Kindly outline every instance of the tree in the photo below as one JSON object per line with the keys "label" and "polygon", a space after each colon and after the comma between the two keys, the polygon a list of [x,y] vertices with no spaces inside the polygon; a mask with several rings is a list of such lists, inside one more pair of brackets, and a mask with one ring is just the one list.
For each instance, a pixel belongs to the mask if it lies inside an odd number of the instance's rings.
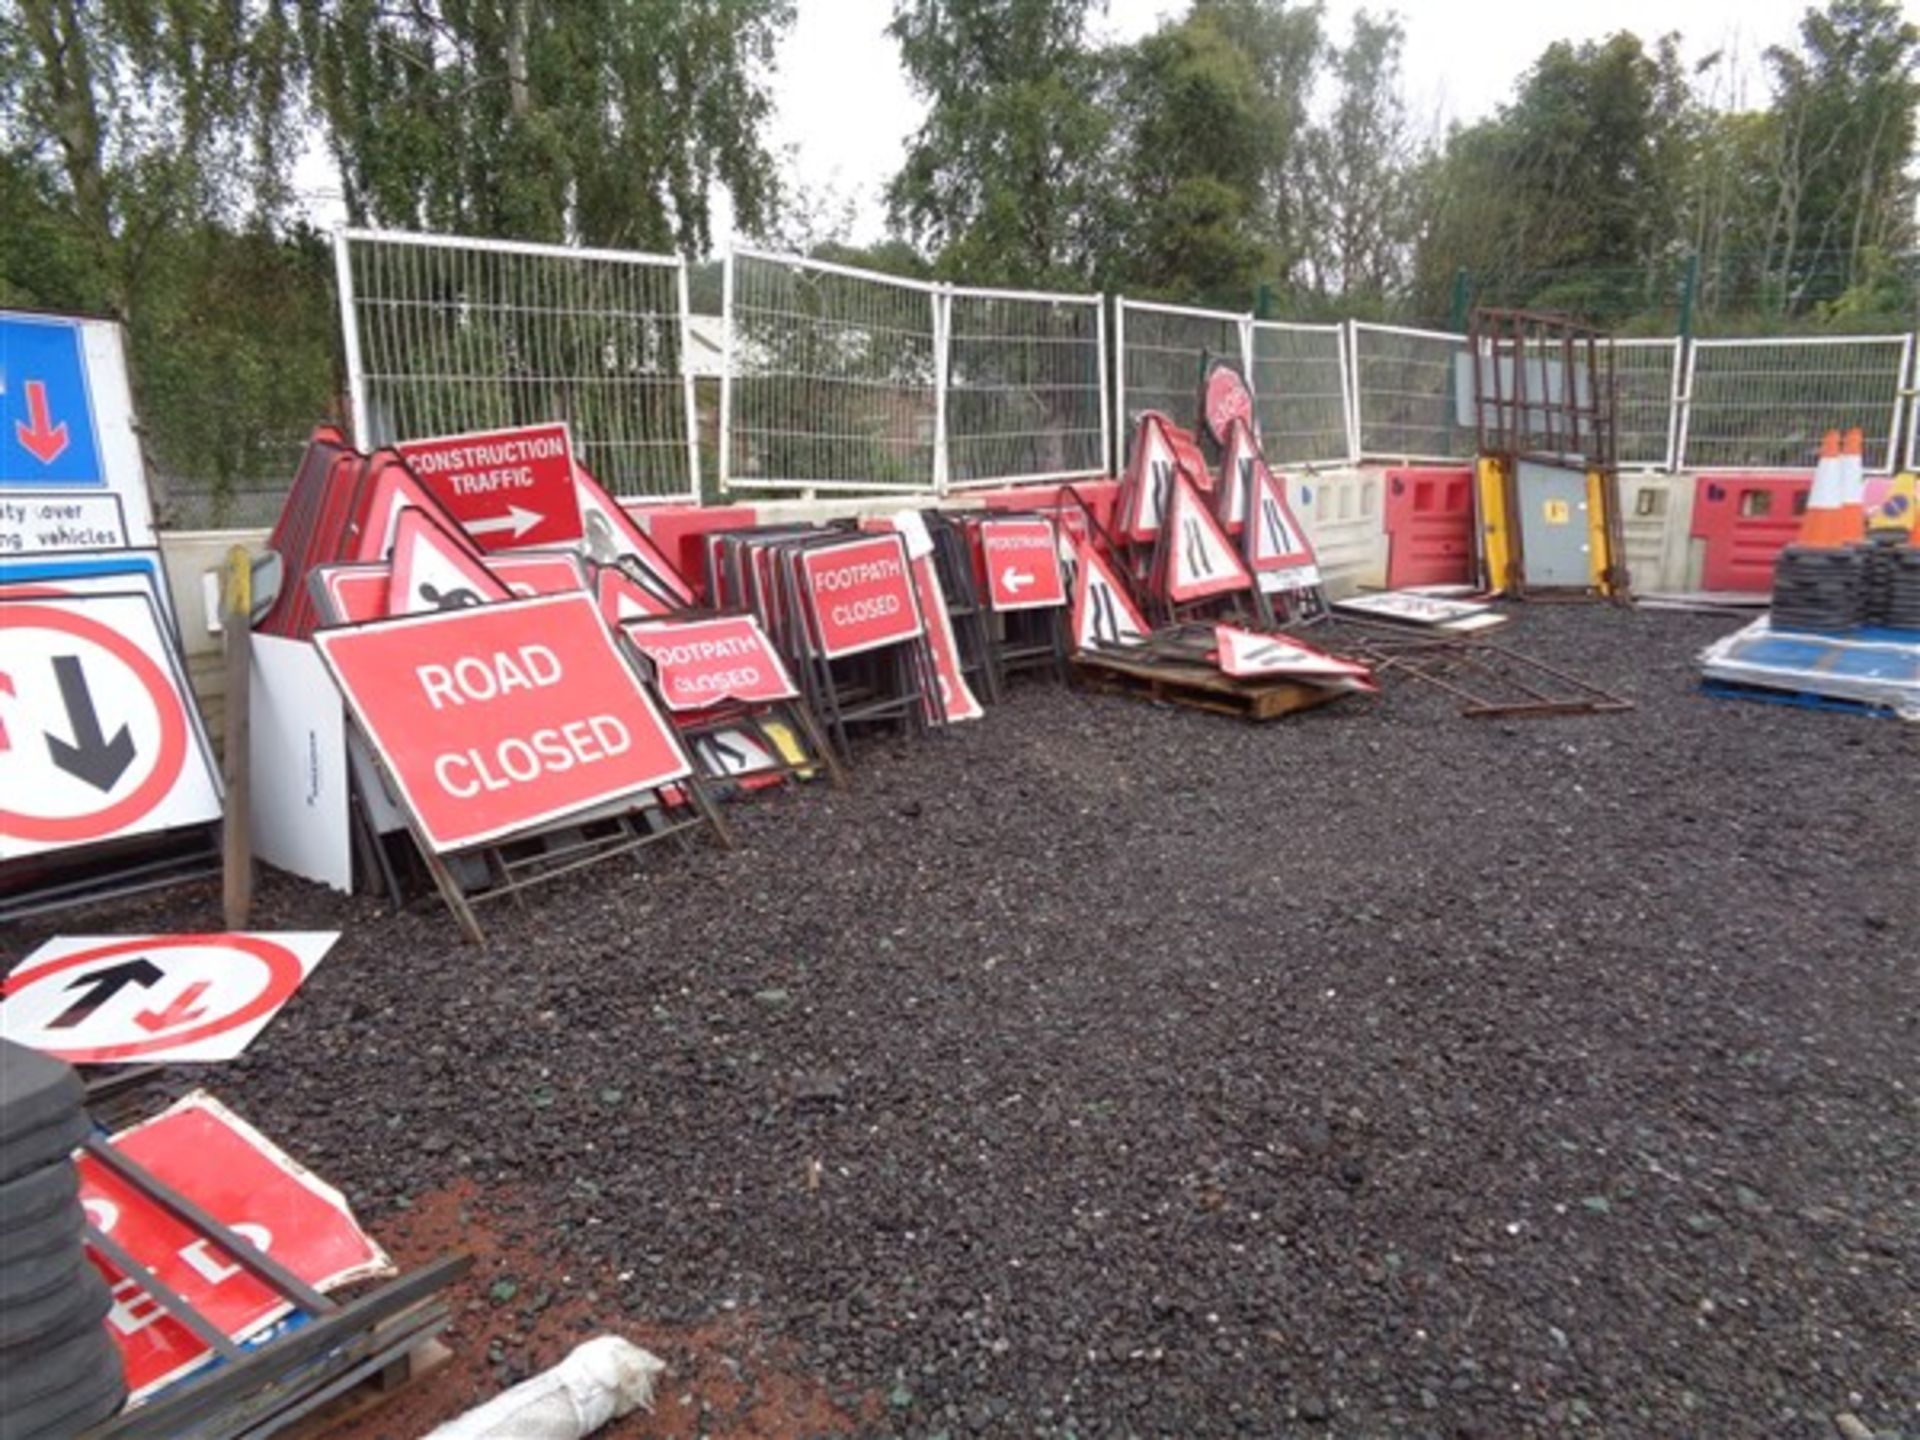
{"label": "tree", "polygon": [[1090,0],[897,0],[891,30],[914,88],[929,101],[929,110],[887,192],[895,229],[936,257],[938,273],[994,284],[1084,286],[1104,245],[1104,158],[1111,126],[1100,98],[1104,69],[1085,36]]}
{"label": "tree", "polygon": [[298,0],[303,47],[312,68],[314,99],[343,178],[349,216],[356,223],[701,254],[711,246],[711,193],[717,183],[728,188],[740,227],[756,231],[769,220],[777,199],[776,168],[762,138],[772,105],[765,81],[778,40],[793,16],[792,0],[571,0],[563,6],[521,0]]}

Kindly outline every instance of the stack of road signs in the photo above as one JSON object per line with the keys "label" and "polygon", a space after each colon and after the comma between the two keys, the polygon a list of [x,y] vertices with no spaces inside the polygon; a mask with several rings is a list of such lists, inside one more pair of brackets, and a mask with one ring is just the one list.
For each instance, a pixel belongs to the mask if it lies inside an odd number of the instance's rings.
{"label": "stack of road signs", "polygon": [[[943,605],[938,619],[945,665],[938,661],[909,538],[893,528],[871,533],[844,529],[774,528],[721,531],[710,537],[708,594],[723,604],[751,610],[792,668],[808,704],[820,718],[842,758],[850,756],[850,729],[879,723],[915,730],[954,718],[949,703],[964,686]],[[929,539],[920,558],[926,576],[935,584]]]}
{"label": "stack of road signs", "polygon": [[656,691],[707,779],[752,788],[787,778],[802,778],[823,768],[836,785],[845,783],[837,759],[824,741],[795,684],[756,617],[748,614],[679,618],[644,618],[626,622],[622,632],[651,670]]}
{"label": "stack of road signs", "polygon": [[482,938],[471,904],[576,866],[704,825],[726,838],[685,750],[590,596],[576,592],[436,610],[371,624],[320,630],[314,639],[435,885],[471,939]]}
{"label": "stack of road signs", "polygon": [[107,1282],[88,1264],[83,1233],[88,1213],[82,1208],[79,1174],[70,1156],[89,1131],[83,1083],[68,1065],[0,1039],[0,1417],[6,1436],[29,1440],[73,1436],[117,1412],[128,1395],[120,1355],[104,1323],[114,1304]]}
{"label": "stack of road signs", "polygon": [[958,519],[938,509],[918,512],[932,546],[931,559],[935,581],[945,605],[960,677],[973,693],[991,703],[999,701],[1002,695],[987,607],[982,595],[974,550],[968,531]]}
{"label": "stack of road signs", "polygon": [[0,917],[204,875],[218,862],[214,837],[222,812],[217,770],[186,679],[178,622],[154,540],[153,516],[138,444],[119,328],[108,321],[0,312]]}

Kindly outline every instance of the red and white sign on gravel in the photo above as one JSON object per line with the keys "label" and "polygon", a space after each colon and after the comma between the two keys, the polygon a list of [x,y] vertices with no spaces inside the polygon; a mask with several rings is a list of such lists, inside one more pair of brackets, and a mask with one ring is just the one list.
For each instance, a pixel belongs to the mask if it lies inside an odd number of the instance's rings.
{"label": "red and white sign on gravel", "polygon": [[687,757],[596,610],[594,598],[577,592],[411,617],[359,629],[319,631],[314,640],[357,722],[385,763],[427,843],[438,853],[470,847],[600,804],[639,795],[690,773]]}
{"label": "red and white sign on gravel", "polygon": [[485,550],[578,541],[582,535],[582,519],[573,481],[573,456],[569,429],[563,422],[408,441],[396,446],[419,478]]}
{"label": "red and white sign on gravel", "polygon": [[798,693],[756,617],[732,616],[706,620],[637,622],[627,627],[628,637],[657,667],[661,695],[670,710],[680,713],[705,709],[720,703],[771,704],[796,698]]}
{"label": "red and white sign on gravel", "polygon": [[[112,1147],[323,1292],[360,1279],[395,1273],[386,1254],[359,1228],[343,1198],[205,1092],[194,1092],[165,1112],[112,1138]],[[92,1223],[232,1338],[243,1341],[289,1313],[285,1299],[186,1224],[121,1180],[106,1166],[84,1154],[79,1161],[82,1203]],[[121,1353],[128,1389],[135,1400],[210,1361],[213,1352],[131,1279],[124,1278],[102,1255],[89,1257],[113,1289],[113,1306],[105,1322]]]}
{"label": "red and white sign on gravel", "polygon": [[1361,682],[1371,682],[1371,670],[1363,664],[1347,660],[1285,636],[1256,632],[1220,623],[1214,629],[1219,669],[1229,676],[1246,677],[1286,675],[1312,679],[1348,679]]}
{"label": "red and white sign on gravel", "polygon": [[871,536],[804,551],[800,563],[821,652],[830,660],[918,638],[924,631],[915,600],[904,540],[897,534]]}
{"label": "red and white sign on gravel", "polygon": [[983,520],[979,523],[982,557],[987,573],[990,603],[996,611],[1056,608],[1069,603],[1059,560],[1054,524],[1046,519],[1026,519]]}

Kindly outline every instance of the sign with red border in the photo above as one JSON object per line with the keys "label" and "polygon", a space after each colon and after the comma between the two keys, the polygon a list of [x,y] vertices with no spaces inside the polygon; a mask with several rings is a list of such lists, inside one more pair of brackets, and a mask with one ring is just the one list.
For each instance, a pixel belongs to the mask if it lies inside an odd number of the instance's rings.
{"label": "sign with red border", "polygon": [[1243,677],[1282,675],[1311,679],[1342,679],[1365,683],[1363,688],[1371,689],[1371,671],[1366,665],[1345,659],[1303,643],[1289,636],[1263,633],[1227,624],[1217,624],[1214,629],[1218,667],[1228,676]]}
{"label": "sign with red border", "polygon": [[318,607],[327,624],[362,624],[387,617],[392,569],[385,561],[315,567],[312,575]]}
{"label": "sign with red border", "polygon": [[215,1061],[236,1058],[285,1003],[338,939],[337,932],[291,932],[276,934],[212,934],[61,937],[40,946],[8,976],[0,993],[0,1036],[74,1064]]}
{"label": "sign with red border", "polygon": [[978,526],[991,606],[998,611],[1058,608],[1069,602],[1059,560],[1057,537],[1053,523],[1043,518],[981,520]]}
{"label": "sign with red border", "polygon": [[388,615],[403,615],[462,608],[513,598],[510,590],[497,579],[471,544],[423,510],[409,506],[400,512],[393,541],[387,607]]}
{"label": "sign with red border", "polygon": [[29,599],[0,595],[0,859],[218,820],[221,814],[220,792],[199,719],[150,599],[144,594],[80,594]]}
{"label": "sign with red border", "polygon": [[487,568],[517,597],[565,593],[587,589],[585,568],[578,554],[570,550],[546,550],[493,555],[487,559]]}
{"label": "sign with red border", "polygon": [[566,594],[406,617],[377,625],[317,632],[314,641],[354,715],[396,785],[424,843],[438,853],[468,848],[606,803],[641,795],[690,773],[684,752],[587,594]]}
{"label": "sign with red border", "polygon": [[[165,1112],[112,1138],[115,1149],[323,1293],[358,1280],[395,1273],[389,1258],[358,1226],[343,1197],[206,1093],[195,1091]],[[80,1199],[90,1222],[231,1338],[243,1342],[291,1312],[287,1301],[204,1236],[89,1156],[79,1158]],[[112,1306],[105,1323],[120,1352],[129,1392],[137,1400],[212,1360],[211,1349],[102,1255],[90,1252],[92,1262],[112,1288]]]}
{"label": "sign with red border", "polygon": [[751,616],[733,616],[702,620],[638,621],[625,629],[632,642],[656,666],[661,696],[669,710],[679,713],[702,710],[721,703],[772,704],[797,698],[798,692],[757,619]]}
{"label": "sign with red border", "polygon": [[419,478],[481,547],[490,551],[522,546],[567,543],[581,539],[582,519],[573,481],[574,460],[569,428],[562,422],[401,442],[396,447]]}
{"label": "sign with red border", "polygon": [[1251,427],[1253,420],[1253,400],[1245,379],[1234,366],[1216,361],[1208,373],[1205,386],[1204,411],[1208,429],[1216,444],[1225,444],[1232,425],[1238,422]]}
{"label": "sign with red border", "polygon": [[904,542],[898,534],[878,535],[807,549],[801,555],[802,577],[821,653],[831,660],[918,638],[924,631],[915,599]]}

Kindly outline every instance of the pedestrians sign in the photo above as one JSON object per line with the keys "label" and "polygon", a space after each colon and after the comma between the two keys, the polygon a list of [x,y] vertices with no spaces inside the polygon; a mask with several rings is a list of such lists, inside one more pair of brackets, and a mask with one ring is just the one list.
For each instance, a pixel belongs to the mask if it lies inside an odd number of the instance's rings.
{"label": "pedestrians sign", "polygon": [[664,620],[632,624],[626,632],[633,643],[653,663],[658,674],[658,689],[668,709],[680,713],[702,710],[724,702],[752,705],[773,704],[797,698],[798,692],[755,616],[731,616],[704,620]]}
{"label": "pedestrians sign", "polygon": [[26,550],[96,549],[118,544],[153,544],[151,507],[136,430],[120,329],[111,321],[0,310],[0,501],[20,500],[30,507],[22,513],[0,502],[0,543]]}
{"label": "pedestrians sign", "polygon": [[487,550],[578,541],[582,533],[581,513],[573,481],[574,460],[567,424],[554,423],[402,442],[396,446],[422,482],[438,497],[471,537]]}
{"label": "pedestrians sign", "polygon": [[88,594],[22,599],[0,596],[0,859],[218,820],[222,809],[209,748],[151,601],[146,595]]}
{"label": "pedestrians sign", "polygon": [[801,565],[821,655],[835,659],[918,638],[923,630],[910,579],[904,542],[898,534],[887,534],[809,549],[802,553]]}
{"label": "pedestrians sign", "polygon": [[695,596],[688,585],[633,517],[578,464],[573,468],[576,498],[581,520],[581,550],[594,564],[626,568],[661,600],[660,612],[690,606]]}
{"label": "pedestrians sign", "polygon": [[[322,1293],[361,1279],[394,1274],[390,1259],[357,1225],[343,1197],[210,1096],[196,1090],[165,1112],[112,1138],[112,1148]],[[98,1161],[84,1154],[79,1161],[80,1199],[90,1222],[229,1337],[244,1342],[290,1312],[289,1302],[198,1231]],[[105,1325],[119,1348],[129,1393],[136,1400],[211,1361],[213,1350],[132,1279],[123,1277],[105,1257],[92,1252],[91,1261],[112,1287],[113,1305]]]}
{"label": "pedestrians sign", "polygon": [[381,757],[429,849],[442,853],[476,846],[605,803],[638,797],[690,772],[686,757],[588,595],[575,593],[409,616],[373,626],[319,631],[314,638],[358,725]]}
{"label": "pedestrians sign", "polygon": [[978,526],[991,606],[999,612],[1066,606],[1068,599],[1060,567],[1054,525],[1045,518],[981,520]]}
{"label": "pedestrians sign", "polygon": [[236,934],[62,937],[40,946],[8,976],[0,995],[0,1036],[74,1064],[216,1061],[238,1057],[339,938],[335,932],[292,932],[276,934]]}

